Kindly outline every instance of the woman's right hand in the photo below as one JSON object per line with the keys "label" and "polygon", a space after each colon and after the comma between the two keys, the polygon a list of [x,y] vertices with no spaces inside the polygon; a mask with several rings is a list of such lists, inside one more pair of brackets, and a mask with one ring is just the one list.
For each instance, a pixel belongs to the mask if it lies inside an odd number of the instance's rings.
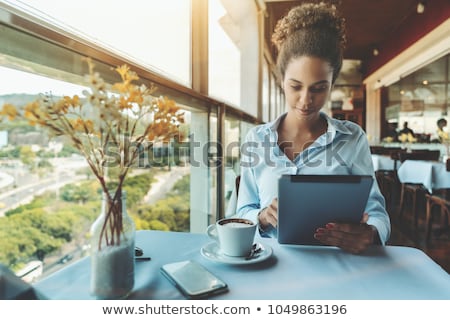
{"label": "woman's right hand", "polygon": [[278,202],[277,198],[274,198],[272,202],[269,206],[265,208],[259,213],[258,218],[261,229],[265,229],[271,225],[275,228],[277,227],[278,215]]}

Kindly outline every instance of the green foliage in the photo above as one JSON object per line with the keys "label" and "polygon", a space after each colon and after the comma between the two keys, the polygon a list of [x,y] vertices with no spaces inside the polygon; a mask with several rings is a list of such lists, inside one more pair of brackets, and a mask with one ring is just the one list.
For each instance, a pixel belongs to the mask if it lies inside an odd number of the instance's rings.
{"label": "green foliage", "polygon": [[63,186],[60,191],[60,196],[62,200],[69,202],[73,202],[83,204],[89,201],[93,201],[99,198],[98,188],[98,184],[90,181],[86,181],[88,182],[84,182],[77,184],[71,184]]}
{"label": "green foliage", "polygon": [[10,210],[5,217],[0,218],[0,246],[2,249],[0,252],[0,262],[14,269],[24,263],[32,259],[38,259],[43,260],[45,256],[61,248],[63,244],[72,241],[75,235],[81,233],[85,234],[94,219],[98,214],[100,205],[99,201],[91,202],[86,205],[73,204],[66,202],[55,201],[53,193],[47,193],[38,197],[29,204],[21,206],[14,210]]}
{"label": "green foliage", "polygon": [[19,215],[17,214],[7,218],[0,219],[0,229],[2,236],[0,239],[0,247],[2,247],[0,255],[0,262],[10,266],[14,266],[20,262],[29,260],[31,256],[39,259],[43,259],[45,255],[59,248],[64,243],[63,239],[55,237],[50,233],[45,230],[46,223],[49,219],[42,210],[37,209],[30,211],[26,211]]}
{"label": "green foliage", "polygon": [[[85,242],[90,226],[100,212],[101,198],[101,191],[98,182],[93,180],[67,185],[60,190],[60,199],[55,199],[54,192],[49,192],[37,197],[30,203],[9,211],[0,220],[0,262],[15,270],[28,261],[34,259],[43,259],[61,248],[64,244],[75,240]],[[125,181],[124,188],[127,192],[127,210],[134,220],[138,230],[147,229],[169,231],[189,231],[189,182],[190,176],[185,176],[176,183],[165,199],[160,200],[154,204],[143,204],[142,200],[150,188],[154,178],[153,170],[147,170],[139,175],[137,170],[129,175]]]}
{"label": "green foliage", "polygon": [[48,203],[54,201],[54,195],[50,194],[51,193],[46,193],[41,196],[37,197],[31,202],[27,204],[23,205],[11,210],[8,210],[5,214],[6,217],[11,216],[16,214],[20,214],[24,212],[30,211],[36,209],[44,208]]}
{"label": "green foliage", "polygon": [[[23,133],[30,132],[41,131],[35,127],[31,126],[30,127],[29,121],[16,119],[13,121],[4,121],[0,123],[0,130],[3,131],[8,131],[10,134],[13,130],[15,132],[19,132]],[[35,95],[33,99],[37,98],[36,97]],[[31,100],[27,102],[31,102],[33,100]],[[5,96],[2,97],[5,98]]]}
{"label": "green foliage", "polygon": [[148,228],[152,230],[169,231],[170,229],[166,224],[158,220],[150,220],[148,224]]}
{"label": "green foliage", "polygon": [[[171,230],[188,232],[190,224],[190,205],[189,200],[190,196],[189,192],[190,180],[190,176],[188,175],[176,182],[176,183],[171,191],[166,198],[162,199],[151,205],[146,204],[138,206],[136,212],[140,221],[136,225],[138,230],[139,229],[166,230],[164,229],[155,229],[155,221],[161,222]],[[156,227],[160,228],[161,224],[156,224]]]}
{"label": "green foliage", "polygon": [[9,147],[2,148],[0,151],[0,158],[15,159],[19,159],[20,155],[20,147],[18,146],[13,147],[7,146]]}
{"label": "green foliage", "polygon": [[34,168],[34,163],[36,158],[36,154],[32,151],[31,147],[27,145],[20,147],[20,159],[24,165],[28,166],[30,168]]}
{"label": "green foliage", "polygon": [[73,146],[71,144],[65,143],[63,146],[62,150],[56,155],[59,157],[68,157],[74,155],[72,154],[76,154],[79,155],[80,153],[78,149],[77,149]]}
{"label": "green foliage", "polygon": [[[154,182],[153,173],[146,170],[146,173],[137,175],[130,174],[125,180],[123,184],[123,190],[125,190],[127,194],[127,207],[131,209],[137,205],[144,197],[147,193],[150,188],[152,183]],[[115,190],[118,184],[109,183],[108,186],[109,190]]]}
{"label": "green foliage", "polygon": [[48,169],[52,170],[53,169],[53,165],[46,159],[42,159],[38,161],[37,166],[38,168],[43,169]]}

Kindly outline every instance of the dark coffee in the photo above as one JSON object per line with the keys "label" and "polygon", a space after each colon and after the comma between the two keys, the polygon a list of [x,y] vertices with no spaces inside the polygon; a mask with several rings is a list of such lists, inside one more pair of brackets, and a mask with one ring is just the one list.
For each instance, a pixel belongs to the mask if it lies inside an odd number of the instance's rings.
{"label": "dark coffee", "polygon": [[231,219],[227,219],[219,222],[220,225],[229,227],[240,228],[252,226],[255,224],[251,221],[246,219],[233,218]]}

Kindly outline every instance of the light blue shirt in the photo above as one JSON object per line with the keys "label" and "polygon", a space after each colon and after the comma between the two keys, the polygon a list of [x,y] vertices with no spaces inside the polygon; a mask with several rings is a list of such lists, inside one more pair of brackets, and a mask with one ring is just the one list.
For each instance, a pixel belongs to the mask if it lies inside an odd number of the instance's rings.
{"label": "light blue shirt", "polygon": [[[326,118],[328,125],[327,132],[322,135],[311,145],[299,154],[291,161],[278,146],[278,136],[277,129],[281,121],[287,115],[285,113],[272,122],[254,127],[249,132],[241,148],[241,177],[236,211],[238,216],[250,219],[257,223],[259,213],[263,208],[268,207],[274,198],[278,196],[278,180],[282,174],[328,174],[371,175],[375,178],[368,140],[364,131],[353,122],[343,121],[328,117],[324,112],[320,114]],[[382,245],[388,240],[390,233],[390,220],[385,208],[385,201],[379,189],[375,179],[373,184],[365,210],[369,215],[368,224],[377,228]],[[261,234],[264,236],[276,237],[276,228],[270,227]]]}

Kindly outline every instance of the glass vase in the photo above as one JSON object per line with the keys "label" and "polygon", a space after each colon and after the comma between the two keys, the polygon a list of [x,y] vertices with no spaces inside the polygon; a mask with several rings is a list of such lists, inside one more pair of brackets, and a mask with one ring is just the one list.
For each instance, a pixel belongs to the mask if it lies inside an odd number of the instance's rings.
{"label": "glass vase", "polygon": [[91,227],[91,294],[98,299],[125,299],[131,292],[134,285],[134,278],[135,262],[134,258],[135,242],[135,225],[131,217],[127,214],[126,205],[126,196],[125,192],[119,190],[117,193],[103,194],[101,213]]}

